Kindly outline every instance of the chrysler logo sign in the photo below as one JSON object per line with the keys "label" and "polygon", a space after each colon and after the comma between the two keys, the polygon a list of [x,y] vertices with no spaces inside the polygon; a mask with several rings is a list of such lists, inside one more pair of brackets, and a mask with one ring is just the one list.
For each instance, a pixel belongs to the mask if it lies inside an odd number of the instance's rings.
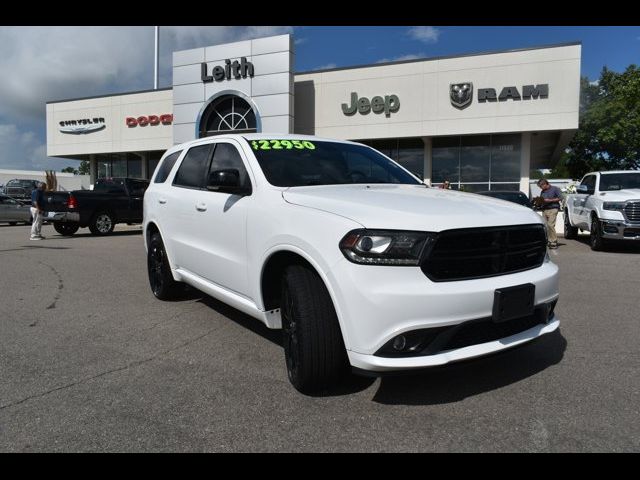
{"label": "chrysler logo sign", "polygon": [[451,102],[453,106],[460,109],[464,108],[470,104],[472,99],[473,87],[473,83],[469,82],[465,82],[467,83],[450,84],[450,96]]}
{"label": "chrysler logo sign", "polygon": [[[495,88],[478,88],[477,99],[479,103],[492,102],[503,102],[510,99],[516,101],[548,98],[549,92],[549,88],[548,84],[539,84],[537,85],[525,85],[521,87],[522,95],[516,86],[509,86],[502,88],[499,95]],[[461,110],[471,104],[473,95],[473,85],[470,81],[465,83],[450,84],[450,90],[449,94],[452,105]]]}
{"label": "chrysler logo sign", "polygon": [[91,118],[75,120],[62,121],[58,122],[60,126],[59,130],[61,133],[72,134],[85,134],[90,133],[104,129],[106,125],[104,117],[94,117],[96,118]]}

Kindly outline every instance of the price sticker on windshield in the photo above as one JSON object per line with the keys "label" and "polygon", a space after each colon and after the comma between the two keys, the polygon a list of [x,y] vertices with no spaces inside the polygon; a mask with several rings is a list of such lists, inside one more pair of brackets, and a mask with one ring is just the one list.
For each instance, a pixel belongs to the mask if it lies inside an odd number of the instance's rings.
{"label": "price sticker on windshield", "polygon": [[251,140],[251,145],[254,150],[285,150],[296,149],[301,150],[306,149],[311,150],[315,150],[315,144],[309,141],[289,140]]}

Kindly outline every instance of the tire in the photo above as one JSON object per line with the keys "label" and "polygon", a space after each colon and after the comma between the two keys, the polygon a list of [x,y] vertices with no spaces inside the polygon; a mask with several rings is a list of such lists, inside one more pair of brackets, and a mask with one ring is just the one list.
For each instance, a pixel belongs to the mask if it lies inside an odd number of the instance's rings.
{"label": "tire", "polygon": [[289,379],[293,386],[302,393],[308,394],[320,391],[336,384],[347,371],[348,363],[346,352],[337,316],[329,294],[323,282],[316,272],[306,266],[293,265],[286,268],[281,287],[281,311],[286,365]]}
{"label": "tire", "polygon": [[590,244],[591,250],[596,251],[602,251],[605,245],[605,241],[602,237],[600,222],[597,216],[593,216],[592,218],[590,230]]}
{"label": "tire", "polygon": [[147,257],[148,277],[151,290],[155,297],[161,300],[168,300],[176,298],[183,289],[183,283],[174,281],[171,270],[162,239],[159,233],[153,233],[148,246]]}
{"label": "tire", "polygon": [[75,223],[59,222],[54,222],[53,225],[55,230],[60,234],[64,236],[71,236],[77,232],[79,228],[79,224]]}
{"label": "tire", "polygon": [[568,212],[566,209],[564,212],[564,238],[567,239],[573,240],[577,239],[578,235],[578,228],[571,226],[569,218]]}
{"label": "tire", "polygon": [[92,219],[90,223],[89,228],[92,234],[97,235],[107,235],[112,233],[115,226],[115,220],[113,216],[110,212],[103,211],[95,214]]}

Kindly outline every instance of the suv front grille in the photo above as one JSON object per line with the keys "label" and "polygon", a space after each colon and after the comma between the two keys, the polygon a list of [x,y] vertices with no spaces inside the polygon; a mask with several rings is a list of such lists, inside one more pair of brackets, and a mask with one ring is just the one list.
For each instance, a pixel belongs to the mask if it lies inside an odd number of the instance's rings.
{"label": "suv front grille", "polygon": [[627,203],[624,209],[624,214],[628,222],[635,223],[640,223],[640,201],[631,202]]}
{"label": "suv front grille", "polygon": [[543,263],[546,252],[546,238],[545,227],[541,224],[448,230],[438,233],[430,250],[421,264],[422,271],[431,280],[437,282],[476,279],[513,273],[539,267]]}

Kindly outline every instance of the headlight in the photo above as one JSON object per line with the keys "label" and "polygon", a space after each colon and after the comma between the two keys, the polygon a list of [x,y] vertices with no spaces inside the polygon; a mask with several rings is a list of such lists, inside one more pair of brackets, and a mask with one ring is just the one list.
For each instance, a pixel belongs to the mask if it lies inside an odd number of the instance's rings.
{"label": "headlight", "polygon": [[410,231],[359,229],[350,232],[340,241],[339,248],[347,259],[358,264],[407,266],[418,266],[423,252],[432,242],[435,237],[433,233]]}
{"label": "headlight", "polygon": [[603,205],[603,209],[606,210],[623,211],[625,206],[625,203],[617,202],[604,202]]}

